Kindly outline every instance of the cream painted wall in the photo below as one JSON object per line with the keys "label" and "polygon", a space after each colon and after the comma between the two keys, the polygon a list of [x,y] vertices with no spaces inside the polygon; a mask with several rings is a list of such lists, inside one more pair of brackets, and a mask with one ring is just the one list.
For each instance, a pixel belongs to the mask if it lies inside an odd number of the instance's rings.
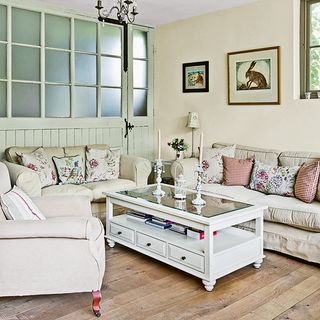
{"label": "cream painted wall", "polygon": [[[156,82],[155,111],[156,127],[162,129],[162,153],[164,159],[174,158],[174,153],[165,143],[175,137],[183,137],[191,144],[191,131],[185,127],[188,111],[199,111],[202,128],[196,132],[196,147],[200,130],[204,131],[206,147],[217,141],[231,142],[261,147],[291,150],[320,151],[320,100],[307,101],[299,99],[299,0],[263,0],[244,6],[201,16],[158,27],[156,31],[156,63],[155,68]],[[228,106],[227,101],[227,52],[281,45],[282,55],[282,101],[280,106]],[[182,63],[199,61],[210,60],[210,93],[182,93]]]}

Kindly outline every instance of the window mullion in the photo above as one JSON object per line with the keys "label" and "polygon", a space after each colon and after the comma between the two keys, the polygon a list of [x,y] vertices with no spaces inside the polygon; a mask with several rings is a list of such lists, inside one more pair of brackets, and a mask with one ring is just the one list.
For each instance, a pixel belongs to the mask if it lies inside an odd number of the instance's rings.
{"label": "window mullion", "polygon": [[71,99],[70,103],[71,107],[70,114],[71,118],[75,118],[75,19],[71,17],[71,33],[70,38],[71,44],[70,63],[70,84],[71,84],[70,88],[71,92],[70,97]]}
{"label": "window mullion", "polygon": [[101,118],[101,113],[102,115],[101,109],[102,111],[101,102],[101,57],[101,25],[99,22],[97,25],[97,58],[96,62],[97,66],[97,118]]}
{"label": "window mullion", "polygon": [[41,74],[40,79],[41,83],[40,100],[41,98],[40,106],[41,110],[40,115],[41,118],[45,118],[45,111],[46,113],[45,106],[45,100],[46,102],[45,93],[45,75],[46,77],[45,70],[45,13],[41,11],[41,20],[40,33],[41,37],[40,44],[41,48],[40,59],[40,70]]}
{"label": "window mullion", "polygon": [[12,116],[12,20],[11,16],[12,8],[13,7],[9,6],[7,8],[7,118],[11,118]]}

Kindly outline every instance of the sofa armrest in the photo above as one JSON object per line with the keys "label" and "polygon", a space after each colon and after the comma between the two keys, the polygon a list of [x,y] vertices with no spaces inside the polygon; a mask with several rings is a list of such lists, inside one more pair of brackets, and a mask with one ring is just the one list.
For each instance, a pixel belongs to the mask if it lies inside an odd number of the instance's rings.
{"label": "sofa armrest", "polygon": [[135,182],[137,186],[143,186],[147,185],[147,181],[149,176],[151,172],[151,162],[148,160],[143,158],[131,156],[123,155],[121,155],[120,162],[120,178],[131,180]]}
{"label": "sofa armrest", "polygon": [[83,239],[89,240],[92,234],[91,229],[91,220],[96,218],[72,217],[67,217],[59,218],[53,218],[45,220],[15,220],[17,221],[9,220],[0,222],[0,239],[12,239],[35,238],[60,238]]}
{"label": "sofa armrest", "polygon": [[62,196],[44,196],[40,197],[32,198],[33,201],[45,217],[49,218],[58,217],[92,217],[91,209],[90,200],[88,196],[76,196],[70,195],[66,196],[60,195]]}
{"label": "sofa armrest", "polygon": [[6,161],[4,161],[8,169],[10,177],[11,183],[13,185],[15,185],[21,189],[27,194],[32,197],[42,196],[41,195],[41,184],[40,179],[36,172],[30,169],[18,164],[13,163]]}
{"label": "sofa armrest", "polygon": [[199,161],[197,158],[185,158],[187,159],[178,160],[173,163],[171,167],[171,174],[175,181],[179,174],[182,174],[186,180],[186,184],[189,188],[192,187],[192,188],[196,185],[197,175],[195,174]]}

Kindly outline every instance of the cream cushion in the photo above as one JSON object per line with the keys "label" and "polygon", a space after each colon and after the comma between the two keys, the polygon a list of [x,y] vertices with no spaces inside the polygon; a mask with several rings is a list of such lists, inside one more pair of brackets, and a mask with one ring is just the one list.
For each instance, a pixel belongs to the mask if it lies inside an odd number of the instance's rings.
{"label": "cream cushion", "polygon": [[226,186],[218,184],[205,184],[201,186],[203,191],[213,195],[225,197],[232,199],[235,199],[236,201],[245,202],[251,203],[253,199],[262,198],[266,197],[267,196],[259,192],[252,190],[249,189],[242,186]]}
{"label": "cream cushion", "polygon": [[42,189],[42,196],[47,196],[68,195],[74,195],[81,196],[79,195],[87,196],[91,199],[89,200],[92,201],[92,194],[91,190],[87,188],[83,185],[77,185],[67,184],[65,185],[57,185],[46,187]]}
{"label": "cream cushion", "polygon": [[125,179],[115,179],[117,180],[97,181],[99,182],[88,183],[84,186],[89,189],[90,189],[92,193],[93,201],[105,201],[105,196],[102,192],[111,191],[117,191],[124,190],[135,187],[136,185],[133,181]]}
{"label": "cream cushion", "polygon": [[316,232],[320,232],[320,203],[316,201],[309,204],[307,204],[295,198],[284,197],[275,195],[268,195],[268,196],[257,198],[252,200],[252,203],[259,205],[266,205],[270,208],[265,214],[264,219],[268,221],[276,222],[289,225],[294,227],[311,231]]}
{"label": "cream cushion", "polygon": [[[235,158],[242,159],[247,159],[255,155],[255,159],[269,165],[278,165],[278,158],[281,152],[277,150],[269,149],[265,149],[247,146],[240,145],[236,145]],[[214,143],[213,146],[215,148],[220,148],[228,146],[232,146],[234,144],[224,143]]]}

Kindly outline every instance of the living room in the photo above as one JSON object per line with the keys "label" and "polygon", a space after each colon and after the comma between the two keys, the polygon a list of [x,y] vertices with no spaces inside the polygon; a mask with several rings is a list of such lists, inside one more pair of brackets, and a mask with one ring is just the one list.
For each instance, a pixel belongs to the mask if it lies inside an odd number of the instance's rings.
{"label": "living room", "polygon": [[[109,319],[319,319],[320,270],[320,232],[319,143],[317,137],[320,100],[320,0],[240,0],[191,2],[187,1],[128,1],[130,21],[108,15],[108,11],[118,1],[0,0],[0,155],[6,165],[1,166],[1,194],[7,194],[15,184],[32,202],[32,208],[43,221],[8,221],[7,205],[19,200],[17,195],[1,200],[0,223],[0,271],[0,319],[94,319],[95,315]],[[240,185],[227,185],[224,157],[237,158],[251,163],[249,180],[257,163],[263,162],[273,170],[285,167],[295,171],[291,189],[278,193],[259,189],[252,180]],[[226,150],[218,154],[225,181],[211,184],[203,165],[211,150]],[[140,220],[142,211],[144,222],[150,222],[149,216],[154,215],[162,222],[176,222],[177,230],[187,224],[190,230],[183,229],[183,235],[126,220],[126,214]],[[29,155],[40,149],[48,157],[46,165],[54,170],[55,179],[32,171]],[[82,163],[80,179],[69,183],[63,180],[58,161],[66,157],[73,158],[75,169]],[[172,203],[166,197],[175,193],[180,184],[197,189],[191,193],[197,198]],[[106,153],[119,168],[89,173],[97,157]],[[176,188],[153,184],[151,195],[146,196],[146,184],[156,182],[157,177],[175,179]],[[182,160],[168,144],[176,137],[188,145]],[[221,229],[242,224],[235,232],[245,239],[235,245]],[[15,220],[28,220],[20,211],[22,204],[17,209]],[[204,217],[213,207],[220,212],[217,216]],[[243,63],[243,83],[239,84],[238,71]],[[198,117],[195,125],[190,125],[189,112]],[[143,192],[138,196],[127,190],[139,187]],[[298,180],[306,191],[299,199]],[[117,205],[137,212],[123,214]],[[188,72],[197,74],[196,80],[188,82]],[[234,213],[219,214],[234,205]],[[181,211],[188,211],[184,217],[177,214],[177,203]],[[243,169],[237,159],[236,177]],[[307,170],[308,182],[301,174]],[[199,239],[191,239],[193,231]]]}

